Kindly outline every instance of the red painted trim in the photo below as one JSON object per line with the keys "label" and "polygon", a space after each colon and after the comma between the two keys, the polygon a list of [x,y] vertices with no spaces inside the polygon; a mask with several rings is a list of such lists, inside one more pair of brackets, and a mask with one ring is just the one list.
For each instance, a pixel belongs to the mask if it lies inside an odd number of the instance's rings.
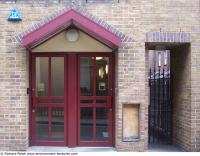
{"label": "red painted trim", "polygon": [[115,76],[115,72],[116,70],[115,69],[116,65],[115,67],[115,62],[116,56],[115,58],[115,53],[113,53],[112,56],[112,60],[110,69],[112,72],[112,84],[111,84],[113,89],[112,90],[112,99],[111,99],[113,104],[112,107],[112,118],[113,122],[112,127],[112,131],[111,131],[113,138],[112,143],[113,141],[113,146],[115,146],[115,129],[116,125],[114,124],[116,124],[115,119],[116,111],[115,107],[116,109],[115,100],[115,85],[116,81],[114,80],[116,80]]}
{"label": "red painted trim", "polygon": [[56,57],[56,56],[59,57],[66,56],[70,54],[76,54],[78,56],[84,56],[82,57],[86,56],[90,56],[101,57],[111,57],[113,56],[113,52],[105,52],[107,51],[101,52],[95,52],[95,54],[94,56],[94,52],[83,52],[85,51],[81,52],[70,52],[65,51],[61,52],[31,52],[32,56],[47,57],[51,55],[51,56]]}
{"label": "red painted trim", "polygon": [[52,111],[51,107],[48,107],[48,137],[50,140],[51,136],[51,120],[52,122],[51,118],[52,119],[51,115],[51,111]]}
{"label": "red painted trim", "polygon": [[77,144],[77,123],[76,125],[77,117],[77,82],[77,59],[76,54],[69,54],[68,57],[68,72],[70,76],[68,78],[68,96],[67,94],[68,100],[68,146],[71,147],[75,147]]}
{"label": "red painted trim", "polygon": [[92,104],[80,104],[80,108],[84,108],[88,107],[95,108],[110,108],[110,106],[106,105]]}
{"label": "red painted trim", "polygon": [[51,57],[48,57],[48,96],[51,96]]}
{"label": "red painted trim", "polygon": [[[35,91],[33,94],[31,102],[31,131],[30,130],[31,136],[31,145],[52,146],[64,146],[68,145],[70,147],[74,147],[78,145],[81,146],[113,146],[114,142],[114,122],[113,120],[115,116],[114,105],[114,89],[111,91],[109,96],[94,96],[90,97],[84,96],[80,96],[80,58],[81,56],[86,57],[86,56],[90,57],[94,57],[101,56],[109,57],[110,62],[109,63],[109,88],[114,85],[114,54],[108,53],[88,53],[84,54],[82,53],[78,54],[72,53],[63,54],[45,53],[41,54],[39,53],[35,54],[31,53],[31,67],[30,74],[32,75],[31,80],[31,86],[35,88],[36,83],[35,82],[35,61],[36,57],[54,57],[52,56],[64,57],[65,61],[65,65],[64,69],[65,73],[65,97],[58,96],[54,97],[49,96],[39,97],[35,97]],[[64,122],[65,126],[64,131],[65,135],[63,136],[65,137],[63,142],[45,141],[35,141],[35,112],[32,112],[32,108],[48,108],[49,114],[49,122],[51,122],[51,108],[64,108],[65,113],[64,118]],[[93,125],[94,123],[93,132],[93,141],[80,141],[80,107],[89,107],[93,108],[94,113],[93,118]],[[113,108],[113,110],[108,112],[109,120],[109,135],[110,137],[108,141],[95,141],[96,135],[96,108]],[[94,100],[101,99],[107,100],[106,104],[80,104],[80,99],[86,99],[86,100],[90,99]],[[64,104],[38,104],[38,100],[45,100],[43,99],[54,100],[64,100]],[[51,135],[51,123],[49,123],[49,138]],[[96,67],[92,69],[95,74]],[[97,79],[96,78],[93,74],[93,79]],[[95,83],[94,88],[95,90],[96,85]],[[69,72],[69,76],[67,76]],[[78,99],[78,101],[75,100]]]}
{"label": "red painted trim", "polygon": [[33,55],[32,60],[32,77],[33,75],[32,80],[31,89],[32,93],[31,102],[31,109],[32,123],[32,128],[31,126],[32,130],[32,135],[31,139],[32,137],[31,143],[34,143],[36,134],[35,126],[36,128],[35,114],[35,110],[36,112],[34,105],[35,90],[35,82],[36,82],[34,74],[35,75],[36,75],[35,68],[35,58]]}
{"label": "red painted trim", "polygon": [[62,108],[66,105],[64,104],[57,104],[50,103],[46,104],[35,104],[35,107],[46,108]]}
{"label": "red painted trim", "polygon": [[64,137],[65,137],[64,139],[65,145],[68,145],[68,123],[67,125],[68,121],[68,108],[67,106],[69,105],[67,99],[68,101],[68,96],[67,98],[68,92],[68,67],[67,69],[68,65],[68,61],[67,63],[68,59],[66,58],[68,58],[66,54],[64,57],[64,87],[65,85],[64,92]]}
{"label": "red painted trim", "polygon": [[39,141],[35,142],[31,145],[36,146],[65,146],[65,143],[63,142],[49,141]]}
{"label": "red painted trim", "polygon": [[[36,135],[36,110],[31,112],[31,135],[31,145],[52,145],[57,146],[55,145],[62,146],[66,145],[66,140],[58,142],[56,141],[50,141],[51,136],[51,132],[52,126],[51,128],[52,116],[52,108],[63,108],[65,112],[66,108],[66,101],[64,96],[55,96],[57,97],[51,96],[51,57],[65,57],[65,55],[51,54],[46,55],[48,54],[43,55],[31,53],[32,57],[31,66],[32,80],[30,86],[35,89],[32,95],[31,103],[31,107],[32,109],[43,108],[48,108],[48,135],[49,141],[37,141],[35,137]],[[49,59],[49,63],[48,61],[49,66],[48,71],[49,71],[48,78],[48,96],[40,97],[36,97],[35,93],[36,83],[36,67],[35,69],[36,63],[36,57],[48,57]],[[65,102],[62,104],[49,103],[47,104],[39,104],[38,101],[41,100],[45,100],[43,99],[52,100],[62,100]],[[66,115],[64,115],[64,125],[66,125]],[[66,131],[66,127],[64,130],[64,132]],[[67,134],[65,133],[65,139]],[[65,70],[65,65],[64,67],[64,72]],[[64,94],[66,95],[66,91]],[[66,76],[65,77],[66,79]]]}
{"label": "red painted trim", "polygon": [[35,45],[46,40],[53,35],[70,26],[70,25],[74,25],[81,30],[85,31],[86,32],[98,40],[115,49],[115,48],[119,47],[121,43],[121,39],[117,36],[103,27],[97,23],[96,23],[90,19],[82,15],[76,11],[72,9],[71,9],[53,20],[45,24],[39,28],[26,35],[22,38],[22,42],[25,47],[30,48]]}
{"label": "red painted trim", "polygon": [[[78,115],[78,145],[81,146],[112,146],[113,144],[113,134],[112,136],[113,128],[113,119],[112,121],[113,115],[113,110],[110,111],[109,107],[110,108],[112,108],[114,104],[111,99],[114,94],[113,93],[114,90],[110,90],[113,86],[113,80],[112,82],[113,74],[113,70],[110,69],[113,67],[113,55],[109,55],[103,54],[105,55],[93,53],[91,54],[87,53],[89,54],[79,54],[78,57],[78,96],[79,100],[78,105],[79,114]],[[96,56],[101,56],[109,57],[109,95],[107,96],[96,96],[96,61],[97,60],[93,59],[93,65],[92,72],[94,73],[92,77],[93,77],[93,96],[80,96],[80,57],[98,57]],[[92,108],[93,108],[93,137],[92,141],[81,141],[80,138],[80,109],[84,107]],[[108,122],[109,127],[108,128],[109,136],[109,140],[107,141],[96,141],[96,108],[108,108]],[[93,104],[82,104],[81,105],[80,100],[92,100],[94,101]],[[96,105],[95,100],[99,100],[97,99],[103,99],[107,100],[106,104],[97,104]]]}
{"label": "red painted trim", "polygon": [[47,96],[43,96],[41,97],[37,97],[35,98],[39,101],[40,100],[64,100],[64,97],[62,96],[55,96],[51,97]]}
{"label": "red painted trim", "polygon": [[115,117],[114,118],[115,113],[114,109],[115,107],[115,103],[113,99],[114,99],[115,89],[115,76],[114,78],[115,71],[114,66],[115,68],[114,63],[115,56],[114,58],[114,53],[110,56],[109,63],[109,78],[110,76],[109,83],[109,92],[110,90],[109,94],[111,98],[110,99],[110,103],[112,103],[112,105],[110,105],[110,110],[108,110],[109,112],[108,111],[109,118],[112,118],[112,120],[109,120],[109,125],[113,125],[109,127],[109,134],[111,137],[109,139],[110,143],[111,141],[113,146],[114,142],[114,138],[116,138],[112,136],[114,136],[114,131],[115,133],[114,129]]}
{"label": "red painted trim", "polygon": [[32,56],[30,51],[28,51],[29,57],[29,146],[31,144],[32,136],[32,114],[31,116],[32,110],[32,104],[31,106],[32,102],[32,91],[31,93],[32,88],[31,83],[32,85],[32,62],[33,64],[32,60]]}
{"label": "red painted trim", "polygon": [[94,104],[93,106],[93,142],[97,141],[96,140],[96,108]]}
{"label": "red painted trim", "polygon": [[[94,56],[91,57],[93,58],[92,61],[93,66],[92,70],[92,74],[93,78],[92,77],[93,81],[93,96],[96,96],[96,61]],[[95,142],[96,138],[96,111],[95,104],[92,105],[93,111],[93,142]]]}
{"label": "red painted trim", "polygon": [[77,58],[78,56],[77,61],[77,95],[78,95],[77,99],[78,99],[77,105],[78,109],[77,107],[78,112],[77,110],[78,113],[77,118],[77,131],[78,129],[77,134],[78,138],[77,136],[77,143],[79,147],[80,143],[80,108],[81,110],[80,103],[80,57],[77,53]]}

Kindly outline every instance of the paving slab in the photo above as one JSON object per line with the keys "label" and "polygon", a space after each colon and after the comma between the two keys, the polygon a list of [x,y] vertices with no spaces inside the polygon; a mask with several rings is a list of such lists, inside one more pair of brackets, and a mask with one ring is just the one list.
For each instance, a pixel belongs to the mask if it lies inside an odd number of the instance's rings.
{"label": "paving slab", "polygon": [[147,152],[184,152],[184,150],[174,145],[170,145],[158,144],[150,144],[149,146],[149,150],[148,148]]}

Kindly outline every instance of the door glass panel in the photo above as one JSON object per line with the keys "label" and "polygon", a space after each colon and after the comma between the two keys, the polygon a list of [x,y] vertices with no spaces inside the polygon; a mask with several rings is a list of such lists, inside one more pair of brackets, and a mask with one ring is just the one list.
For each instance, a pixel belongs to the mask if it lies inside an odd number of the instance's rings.
{"label": "door glass panel", "polygon": [[80,103],[83,104],[93,104],[93,100],[80,100]]}
{"label": "door glass panel", "polygon": [[80,60],[80,95],[83,96],[92,96],[93,94],[93,74],[92,57],[81,57]]}
{"label": "door glass panel", "polygon": [[93,139],[93,108],[81,108],[80,121],[80,140],[83,141],[88,141]]}
{"label": "door glass panel", "polygon": [[36,96],[47,96],[48,94],[48,74],[49,64],[48,66],[49,58],[47,57],[36,57]]}
{"label": "door glass panel", "polygon": [[107,100],[96,100],[96,104],[107,104]]}
{"label": "door glass panel", "polygon": [[100,141],[104,141],[108,140],[109,136],[108,129],[108,109],[106,108],[96,108],[96,140]]}
{"label": "door glass panel", "polygon": [[51,126],[51,141],[64,141],[64,109],[62,108],[52,108]]}
{"label": "door glass panel", "polygon": [[64,96],[64,57],[51,57],[51,95],[54,96]]}
{"label": "door glass panel", "polygon": [[108,74],[109,70],[108,72],[109,66],[109,58],[107,57],[96,57],[96,95],[99,96],[108,96]]}
{"label": "door glass panel", "polygon": [[48,140],[48,108],[37,108],[36,111],[36,140],[40,141],[43,140]]}

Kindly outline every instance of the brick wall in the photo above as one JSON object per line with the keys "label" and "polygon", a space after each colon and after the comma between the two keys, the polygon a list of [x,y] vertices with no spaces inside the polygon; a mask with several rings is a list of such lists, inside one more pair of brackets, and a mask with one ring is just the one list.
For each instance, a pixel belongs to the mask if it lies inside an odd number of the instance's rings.
{"label": "brick wall", "polygon": [[[199,1],[183,0],[170,0],[166,1],[160,0],[155,1],[151,0],[121,0],[120,3],[90,3],[86,4],[79,1],[74,1],[79,4],[83,4],[84,10],[102,19],[116,28],[133,38],[135,41],[123,42],[122,47],[118,50],[117,59],[118,57],[116,71],[117,75],[116,88],[116,125],[115,129],[116,133],[116,148],[120,151],[143,151],[147,149],[148,132],[148,97],[147,74],[147,66],[145,66],[145,42],[146,32],[156,31],[171,32],[181,32],[179,31],[191,32],[192,36],[191,51],[190,60],[191,58],[191,102],[189,103],[191,107],[191,114],[188,114],[187,121],[191,120],[191,126],[184,127],[187,123],[183,125],[183,131],[189,134],[191,142],[179,141],[184,149],[195,151],[200,151],[200,123],[199,125],[200,112],[199,79],[200,75],[199,32],[200,23],[199,22]],[[26,89],[28,86],[28,55],[24,48],[19,47],[13,43],[8,42],[8,38],[26,29],[31,25],[40,21],[47,16],[68,6],[68,3],[52,3],[48,5],[27,3],[24,2],[20,4],[8,3],[0,2],[0,61],[0,87],[0,141],[0,150],[26,150],[28,143],[28,120],[29,116],[28,111],[28,97],[26,94]],[[140,103],[140,140],[136,142],[122,142],[122,103],[128,103],[132,104],[136,103]],[[8,14],[13,7],[17,7],[22,15],[23,21],[18,23],[12,23],[7,21]]]}
{"label": "brick wall", "polygon": [[4,42],[4,49],[1,45],[0,59],[1,57],[0,76],[0,111],[0,126],[1,124],[0,133],[0,150],[25,150],[28,145],[28,106],[29,108],[28,101],[28,97],[26,94],[26,89],[28,86],[28,64],[29,64],[27,60],[28,56],[25,50],[19,47]]}
{"label": "brick wall", "polygon": [[190,84],[191,76],[191,67],[190,56],[191,58],[190,48],[188,45],[184,45],[178,47],[171,50],[171,70],[173,77],[172,76],[173,88],[173,97],[172,101],[173,109],[173,121],[172,125],[173,133],[173,143],[183,148],[188,151],[190,151],[192,147],[191,144],[191,135],[192,137],[191,128],[191,82]]}

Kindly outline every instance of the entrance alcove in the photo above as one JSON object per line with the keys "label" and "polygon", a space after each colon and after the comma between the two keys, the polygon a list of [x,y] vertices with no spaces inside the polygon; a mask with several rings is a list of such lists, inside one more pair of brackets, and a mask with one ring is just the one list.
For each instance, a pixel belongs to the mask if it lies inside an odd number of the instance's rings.
{"label": "entrance alcove", "polygon": [[[191,116],[190,111],[191,113],[191,64],[190,60],[191,60],[190,44],[187,42],[174,42],[171,40],[173,42],[150,42],[146,43],[146,74],[148,78],[148,84],[147,88],[149,91],[149,114],[148,118],[149,122],[149,127],[148,131],[149,135],[149,151],[159,150],[163,151],[171,149],[173,150],[175,145],[178,148],[174,150],[180,151],[181,149],[185,150],[189,150],[186,145],[189,140],[190,140],[191,126],[190,120]],[[165,58],[162,56],[165,51],[169,53],[167,57],[168,61],[165,66]],[[166,88],[163,94],[163,88],[167,87]],[[168,111],[172,112],[166,115]],[[151,57],[153,53],[154,57]],[[164,69],[164,75],[163,72],[163,67]],[[168,138],[166,137],[168,134]]]}
{"label": "entrance alcove", "polygon": [[22,43],[28,50],[30,54],[30,89],[32,92],[30,100],[30,144],[34,146],[66,146],[70,147],[83,146],[106,146],[110,147],[114,146],[114,97],[114,82],[115,64],[114,66],[115,52],[119,47],[121,40],[119,37],[92,20],[71,9],[48,23],[31,32],[22,38]]}

